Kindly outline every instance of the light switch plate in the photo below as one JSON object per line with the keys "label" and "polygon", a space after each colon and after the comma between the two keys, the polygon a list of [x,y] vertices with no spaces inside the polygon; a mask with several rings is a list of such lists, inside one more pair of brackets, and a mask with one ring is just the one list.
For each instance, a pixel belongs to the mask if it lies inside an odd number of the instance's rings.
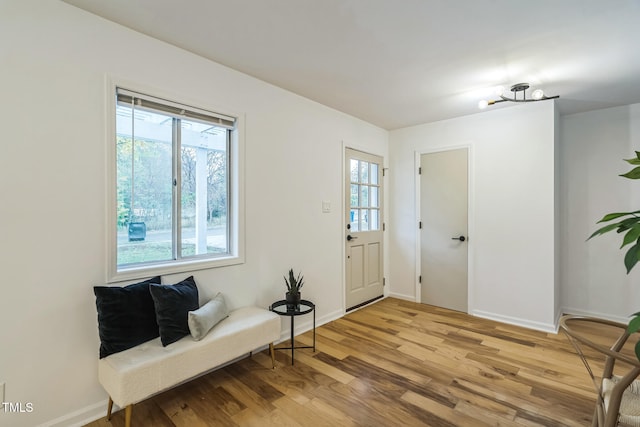
{"label": "light switch plate", "polygon": [[331,211],[331,202],[329,201],[322,201],[322,212],[325,213],[330,213]]}

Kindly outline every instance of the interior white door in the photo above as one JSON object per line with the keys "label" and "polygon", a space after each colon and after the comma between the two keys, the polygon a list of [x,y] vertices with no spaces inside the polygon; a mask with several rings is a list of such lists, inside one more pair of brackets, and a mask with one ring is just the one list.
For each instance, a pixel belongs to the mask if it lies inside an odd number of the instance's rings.
{"label": "interior white door", "polygon": [[347,310],[354,308],[383,296],[383,202],[382,171],[383,159],[378,156],[351,149],[345,149],[345,189],[346,199],[345,203],[346,227],[345,233],[346,275],[346,293],[345,298]]}
{"label": "interior white door", "polygon": [[420,194],[420,205],[421,227],[420,237],[421,247],[421,302],[464,312],[468,309],[468,148],[457,149],[421,155]]}

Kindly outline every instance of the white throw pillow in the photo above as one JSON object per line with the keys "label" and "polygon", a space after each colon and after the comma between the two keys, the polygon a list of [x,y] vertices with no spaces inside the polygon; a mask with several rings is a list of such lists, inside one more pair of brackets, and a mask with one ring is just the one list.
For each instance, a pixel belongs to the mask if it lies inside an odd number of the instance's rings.
{"label": "white throw pillow", "polygon": [[223,295],[219,292],[215,297],[197,310],[188,312],[188,323],[190,332],[195,341],[199,341],[218,323],[222,320],[228,317],[229,313]]}

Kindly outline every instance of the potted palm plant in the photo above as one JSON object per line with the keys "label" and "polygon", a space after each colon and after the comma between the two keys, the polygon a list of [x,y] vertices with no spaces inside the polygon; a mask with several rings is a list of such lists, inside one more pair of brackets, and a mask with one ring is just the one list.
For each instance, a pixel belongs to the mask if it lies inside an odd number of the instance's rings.
{"label": "potted palm plant", "polygon": [[[620,249],[631,244],[624,257],[624,262],[628,275],[640,259],[640,210],[629,212],[616,212],[605,215],[598,223],[609,223],[594,232],[588,239],[616,230],[618,234],[624,234],[623,240]],[[632,170],[620,176],[630,179],[640,179],[640,152],[636,151],[636,157],[631,159],[625,159],[626,162],[635,166]],[[632,315],[627,328],[629,333],[634,333],[640,330],[640,311]],[[635,347],[636,355],[640,361],[640,340]]]}
{"label": "potted palm plant", "polygon": [[299,272],[296,278],[293,269],[290,269],[288,273],[289,277],[284,276],[285,281],[287,289],[286,295],[287,309],[293,310],[300,306],[301,295],[300,291],[304,284],[303,277]]}

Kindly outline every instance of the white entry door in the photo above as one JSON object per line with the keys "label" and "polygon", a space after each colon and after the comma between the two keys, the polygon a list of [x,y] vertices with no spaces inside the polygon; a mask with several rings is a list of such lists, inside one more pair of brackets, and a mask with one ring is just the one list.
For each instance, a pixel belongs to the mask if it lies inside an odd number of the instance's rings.
{"label": "white entry door", "polygon": [[420,235],[421,249],[421,302],[464,312],[468,309],[468,148],[457,149],[421,155],[420,174],[420,205],[421,227]]}
{"label": "white entry door", "polygon": [[345,178],[346,186],[345,190],[346,198],[345,207],[346,223],[345,237],[346,253],[346,306],[347,310],[354,308],[383,296],[383,213],[382,168],[383,162],[381,157],[347,148],[345,154]]}

